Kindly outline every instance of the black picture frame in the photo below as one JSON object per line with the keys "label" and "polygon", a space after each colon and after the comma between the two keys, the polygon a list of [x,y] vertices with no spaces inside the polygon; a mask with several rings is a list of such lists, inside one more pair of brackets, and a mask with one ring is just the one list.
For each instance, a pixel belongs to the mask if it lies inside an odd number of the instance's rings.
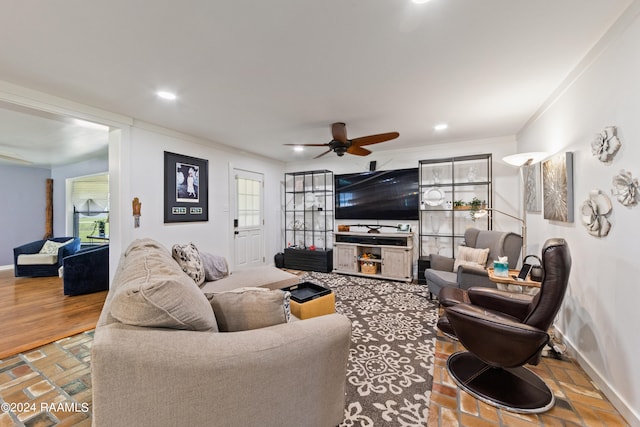
{"label": "black picture frame", "polygon": [[208,221],[208,160],[164,151],[164,223],[189,222],[197,222]]}

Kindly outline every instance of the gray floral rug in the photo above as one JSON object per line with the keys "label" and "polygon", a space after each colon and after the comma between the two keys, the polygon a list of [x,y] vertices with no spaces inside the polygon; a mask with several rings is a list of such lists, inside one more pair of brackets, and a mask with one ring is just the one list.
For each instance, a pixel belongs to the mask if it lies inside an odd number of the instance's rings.
{"label": "gray floral rug", "polygon": [[352,321],[352,340],[347,371],[347,402],[344,421],[340,426],[426,426],[433,378],[437,313],[437,303],[428,300],[426,286],[328,273],[309,272],[304,274],[303,279],[332,289],[336,297],[336,311],[345,315]]}

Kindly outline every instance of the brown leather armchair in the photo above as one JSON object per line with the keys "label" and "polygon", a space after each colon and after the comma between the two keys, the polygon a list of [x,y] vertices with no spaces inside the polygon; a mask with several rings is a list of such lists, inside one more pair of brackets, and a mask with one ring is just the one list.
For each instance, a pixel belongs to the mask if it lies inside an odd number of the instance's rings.
{"label": "brown leather armchair", "polygon": [[447,369],[458,386],[484,402],[510,411],[522,413],[534,413],[543,412],[553,407],[555,400],[552,392],[541,378],[523,366],[528,363],[535,365],[539,363],[542,351],[550,338],[547,332],[561,306],[568,283],[571,266],[571,258],[568,246],[564,239],[554,238],[546,241],[542,251],[542,264],[544,272],[539,293],[533,297],[523,296],[488,288],[470,288],[467,294],[469,303],[461,303],[445,308],[445,316],[439,320],[438,325],[443,331],[455,335],[468,351],[454,353],[447,359]]}

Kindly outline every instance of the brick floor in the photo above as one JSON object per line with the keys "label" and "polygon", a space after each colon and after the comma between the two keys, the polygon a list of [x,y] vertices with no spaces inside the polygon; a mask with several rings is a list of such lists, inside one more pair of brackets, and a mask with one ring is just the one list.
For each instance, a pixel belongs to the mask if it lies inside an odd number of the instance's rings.
{"label": "brick floor", "polygon": [[0,397],[3,408],[0,412],[0,427],[6,427],[91,426],[91,416],[90,348],[93,336],[93,330],[61,340],[24,354],[20,354],[0,361]]}
{"label": "brick floor", "polygon": [[434,372],[434,380],[428,424],[429,427],[491,427],[576,426],[590,427],[599,426],[611,427],[628,425],[611,404],[596,387],[582,369],[571,359],[564,357],[560,359],[543,357],[541,363],[535,367],[527,366],[542,378],[552,390],[556,399],[556,404],[552,409],[542,414],[516,414],[493,407],[478,400],[458,388],[447,372],[446,361],[450,354],[465,349],[457,342],[453,341],[439,333],[436,342],[436,350]]}

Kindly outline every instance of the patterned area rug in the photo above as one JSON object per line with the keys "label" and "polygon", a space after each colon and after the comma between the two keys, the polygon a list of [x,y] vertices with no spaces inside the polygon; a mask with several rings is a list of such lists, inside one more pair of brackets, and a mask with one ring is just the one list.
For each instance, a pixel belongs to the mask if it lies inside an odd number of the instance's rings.
{"label": "patterned area rug", "polygon": [[[347,402],[343,427],[402,426],[427,426],[434,367],[436,304],[429,301],[425,287],[406,283],[314,272],[304,274],[301,279],[330,287],[336,294],[336,310],[352,320],[352,340],[347,375]],[[0,401],[3,405],[0,415],[0,426],[34,427],[63,425],[81,427],[91,427],[91,411],[90,347],[93,339],[93,330],[48,345],[24,354],[19,354],[0,361]]]}
{"label": "patterned area rug", "polygon": [[352,341],[347,372],[347,402],[344,421],[340,426],[426,426],[433,379],[437,313],[437,304],[428,300],[426,288],[420,285],[327,273],[310,272],[302,276],[303,280],[319,284],[332,289],[336,297],[336,311],[347,316],[352,322]]}

